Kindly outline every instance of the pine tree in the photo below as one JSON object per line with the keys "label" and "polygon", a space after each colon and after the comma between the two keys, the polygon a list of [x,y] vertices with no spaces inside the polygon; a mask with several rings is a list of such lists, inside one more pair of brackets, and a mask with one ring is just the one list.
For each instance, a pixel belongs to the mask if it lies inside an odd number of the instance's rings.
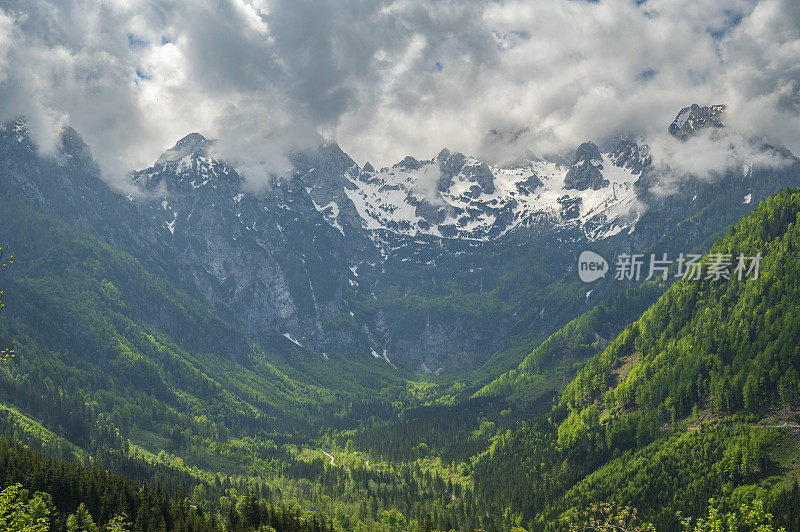
{"label": "pine tree", "polygon": [[[3,348],[0,352],[0,364],[9,362],[15,358],[15,342],[11,341],[11,346]],[[5,247],[0,247],[0,272],[13,265],[14,259],[14,255],[9,255],[6,261],[5,257],[9,248]],[[5,305],[3,299],[4,291],[0,289],[0,311],[4,309]]]}

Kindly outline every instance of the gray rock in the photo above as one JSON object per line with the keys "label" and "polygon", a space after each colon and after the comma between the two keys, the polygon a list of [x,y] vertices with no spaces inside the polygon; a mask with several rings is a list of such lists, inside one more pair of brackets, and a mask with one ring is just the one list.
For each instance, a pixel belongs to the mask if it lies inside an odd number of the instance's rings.
{"label": "gray rock", "polygon": [[416,170],[422,167],[418,160],[411,156],[406,156],[402,161],[394,165],[393,168],[411,170]]}
{"label": "gray rock", "polygon": [[491,194],[495,192],[494,176],[491,170],[486,163],[482,162],[477,164],[465,165],[462,167],[462,171],[469,181],[476,181],[483,193]]}
{"label": "gray rock", "polygon": [[682,109],[668,128],[669,133],[680,140],[685,141],[699,132],[709,128],[718,129],[724,127],[722,120],[722,116],[726,108],[724,104],[700,107],[697,103],[690,106]]}
{"label": "gray rock", "polygon": [[565,178],[565,188],[582,191],[590,188],[594,190],[598,190],[608,185],[609,181],[605,179],[600,171],[603,168],[602,163],[602,157],[596,145],[592,142],[585,142],[579,146],[576,152],[575,158],[569,169]]}
{"label": "gray rock", "polygon": [[459,173],[463,167],[466,161],[466,157],[462,154],[457,152],[452,154],[446,149],[444,149],[433,159],[440,164],[441,175],[437,187],[439,191],[446,192],[452,184],[453,177]]}
{"label": "gray rock", "polygon": [[640,145],[636,140],[624,137],[618,139],[612,144],[609,156],[613,164],[618,167],[629,169],[633,174],[638,175],[642,173],[645,168],[652,164],[652,160],[647,145]]}
{"label": "gray rock", "polygon": [[560,215],[562,219],[567,220],[578,218],[580,215],[580,210],[582,203],[582,199],[579,197],[572,197],[565,195],[558,198],[557,201],[561,206]]}
{"label": "gray rock", "polygon": [[543,186],[543,183],[539,177],[534,174],[527,179],[516,184],[517,191],[527,194],[533,194],[536,188]]}

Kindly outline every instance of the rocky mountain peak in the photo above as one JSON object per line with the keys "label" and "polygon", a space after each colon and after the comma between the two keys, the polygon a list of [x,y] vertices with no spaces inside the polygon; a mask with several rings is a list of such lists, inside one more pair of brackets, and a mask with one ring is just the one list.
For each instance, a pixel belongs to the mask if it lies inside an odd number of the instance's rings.
{"label": "rocky mountain peak", "polygon": [[608,185],[609,181],[604,178],[601,170],[603,169],[602,160],[602,156],[598,148],[593,142],[589,141],[580,145],[576,151],[575,158],[568,171],[565,178],[565,189],[572,189],[580,191],[589,189],[598,190]]}
{"label": "rocky mountain peak", "polygon": [[85,143],[79,134],[70,126],[65,126],[61,132],[59,139],[59,151],[64,155],[89,159],[92,158],[91,150]]}
{"label": "rocky mountain peak", "polygon": [[589,161],[599,161],[594,165],[598,165],[602,168],[600,162],[602,159],[599,149],[595,143],[590,141],[588,141],[583,143],[577,148],[574,162]]}
{"label": "rocky mountain peak", "polygon": [[437,187],[439,191],[446,192],[450,187],[452,183],[453,177],[459,173],[463,167],[466,161],[466,156],[458,152],[452,153],[445,148],[436,156],[434,160],[438,161],[440,166],[441,174]]}
{"label": "rocky mountain peak", "polygon": [[171,195],[186,195],[203,188],[220,189],[227,191],[238,190],[243,180],[236,171],[225,163],[214,158],[209,152],[215,141],[197,133],[191,133],[178,141],[173,148],[165,151],[151,168],[132,173],[132,182],[142,189],[151,193],[157,191]]}
{"label": "rocky mountain peak", "polygon": [[343,151],[337,143],[333,142],[324,142],[315,149],[296,151],[288,156],[295,169],[301,175],[313,172],[318,177],[340,176],[352,168],[357,166],[354,160]]}
{"label": "rocky mountain peak", "polygon": [[634,174],[641,174],[644,169],[652,163],[649,148],[646,144],[642,144],[631,138],[625,137],[621,137],[612,143],[609,153],[609,157],[615,166],[628,169]]}
{"label": "rocky mountain peak", "polygon": [[697,104],[693,104],[682,109],[668,128],[669,133],[680,140],[685,141],[692,136],[704,129],[711,128],[723,128],[722,116],[726,108],[725,104],[721,104],[701,107]]}
{"label": "rocky mountain peak", "polygon": [[95,174],[99,175],[99,170],[93,158],[92,153],[89,147],[83,140],[81,136],[70,126],[66,126],[62,130],[59,136],[57,149],[58,153],[57,158],[63,163],[68,161],[70,165],[75,165],[82,170],[91,174]]}
{"label": "rocky mountain peak", "polygon": [[495,192],[494,176],[488,165],[484,162],[478,162],[470,164],[466,164],[462,167],[462,171],[469,181],[475,181],[484,193],[491,194]]}
{"label": "rocky mountain peak", "polygon": [[213,144],[213,140],[210,140],[198,133],[191,133],[179,140],[174,147],[164,152],[157,161],[155,165],[163,165],[169,162],[178,161],[188,156],[197,155],[207,155],[208,148]]}
{"label": "rocky mountain peak", "polygon": [[406,156],[403,160],[393,166],[393,168],[403,169],[410,170],[418,170],[422,166],[420,162],[415,158],[411,156]]}
{"label": "rocky mountain peak", "polygon": [[[491,194],[495,191],[494,174],[486,163],[470,158],[459,152],[451,153],[446,147],[431,161],[439,164],[441,175],[438,185],[439,192],[445,192],[452,186],[454,177],[461,173],[467,181],[477,183],[480,190],[476,192]],[[411,157],[407,157],[401,163],[405,168],[414,169],[419,169],[423,165]]]}

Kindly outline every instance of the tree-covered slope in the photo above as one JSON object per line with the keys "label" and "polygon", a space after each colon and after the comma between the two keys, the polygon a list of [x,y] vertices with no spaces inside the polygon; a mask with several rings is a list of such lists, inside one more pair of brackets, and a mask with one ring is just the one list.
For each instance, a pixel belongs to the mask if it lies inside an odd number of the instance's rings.
{"label": "tree-covered slope", "polygon": [[[164,490],[162,485],[136,482],[98,467],[55,461],[34,450],[0,437],[0,527],[4,530],[23,530],[27,532],[65,531],[96,532],[103,529],[110,532],[175,530],[204,532],[240,530],[264,530],[310,532],[325,532],[334,530],[333,522],[297,507],[276,506],[259,497],[255,491],[248,492],[239,505],[232,505],[224,516],[187,502],[182,491],[176,496]],[[212,484],[204,483],[204,489],[221,491]]]}
{"label": "tree-covered slope", "polygon": [[[6,235],[16,257],[15,265],[4,272],[2,280],[6,307],[0,319],[0,342],[16,341],[15,360],[0,366],[0,402],[33,418],[63,439],[91,453],[105,446],[103,434],[121,432],[111,443],[119,448],[126,439],[156,453],[165,449],[185,458],[193,455],[195,465],[211,469],[225,465],[212,456],[208,443],[214,441],[224,445],[230,437],[294,433],[333,409],[337,397],[365,397],[399,382],[396,371],[368,358],[362,362],[326,360],[298,349],[279,356],[265,351],[204,305],[147,270],[133,257],[26,205],[7,200],[0,214],[0,234]],[[315,370],[298,377],[313,355]],[[299,371],[286,364],[291,355]]]}
{"label": "tree-covered slope", "polygon": [[544,390],[553,388],[553,378],[572,376],[575,368],[580,366],[587,359],[600,352],[611,338],[646,309],[665,289],[665,282],[648,282],[625,289],[601,302],[551,335],[527,356],[523,360],[517,368],[501,375],[475,393],[475,397],[501,396],[525,404],[537,401]]}
{"label": "tree-covered slope", "polygon": [[[587,286],[579,281],[573,270],[541,291],[549,297],[529,297],[530,290],[521,290],[517,297],[526,302],[518,310],[520,316],[517,324],[509,330],[509,347],[486,366],[495,370],[495,374],[487,379],[485,372],[477,371],[471,379],[484,386],[477,395],[507,396],[529,402],[539,396],[537,382],[553,383],[553,378],[572,377],[573,371],[551,373],[555,366],[567,370],[572,363],[581,364],[604,349],[608,342],[619,334],[625,326],[639,317],[674,281],[630,284],[613,279],[611,274]],[[754,208],[751,202],[764,199],[786,187],[797,186],[798,163],[783,168],[759,168],[746,178],[734,172],[728,172],[707,183],[688,177],[668,183],[673,189],[670,194],[647,193],[643,196],[647,207],[632,234],[617,236],[572,250],[573,256],[564,268],[571,266],[581,249],[592,249],[612,262],[619,253],[666,254],[673,259],[681,253],[705,253],[729,228]],[[545,320],[538,316],[541,311],[542,317],[560,314],[561,320],[543,327]],[[492,362],[504,361],[507,365],[515,358],[522,361],[510,370]],[[648,179],[668,179],[654,171],[648,171]],[[526,259],[536,263],[537,257],[533,254]],[[515,278],[511,286],[520,286]]]}
{"label": "tree-covered slope", "polygon": [[[711,254],[762,256],[758,277],[722,279],[682,280],[669,289],[641,318],[626,328],[602,354],[592,359],[565,390],[560,406],[570,411],[569,417],[574,419],[594,407],[612,419],[635,409],[668,423],[689,414],[694,406],[707,404],[716,412],[722,414],[744,409],[751,411],[776,403],[795,404],[800,392],[797,373],[800,366],[800,192],[786,191],[764,201],[755,211],[730,229],[724,238],[711,249]],[[619,370],[627,360],[631,362],[622,375]]]}
{"label": "tree-covered slope", "polygon": [[[737,500],[762,499],[769,508],[783,508],[775,516],[782,524],[796,524],[797,515],[785,507],[785,501],[794,495],[784,479],[794,455],[777,458],[776,447],[797,436],[793,417],[800,393],[797,374],[800,369],[800,192],[790,189],[764,201],[756,210],[738,222],[713,247],[704,260],[707,265],[717,253],[737,257],[762,255],[758,277],[722,279],[680,280],[670,287],[658,301],[589,361],[568,384],[549,417],[536,420],[502,436],[475,463],[476,492],[494,502],[521,511],[535,528],[553,528],[571,508],[579,508],[593,502],[612,501],[637,507],[662,530],[679,529],[676,511],[699,516],[711,496]],[[543,344],[542,357],[549,342],[558,347],[591,343],[591,337],[582,340],[592,313],[571,327],[578,337],[563,333]],[[767,414],[771,421],[758,421]]]}

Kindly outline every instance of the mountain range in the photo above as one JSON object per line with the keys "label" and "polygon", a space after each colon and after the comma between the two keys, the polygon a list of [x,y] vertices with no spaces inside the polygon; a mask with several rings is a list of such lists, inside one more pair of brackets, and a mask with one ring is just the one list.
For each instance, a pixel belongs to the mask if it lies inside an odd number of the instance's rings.
{"label": "mountain range", "polygon": [[[569,303],[580,288],[570,271],[572,256],[587,246],[615,253],[670,243],[669,252],[680,242],[687,251],[718,233],[751,205],[792,182],[798,159],[768,145],[761,152],[786,161],[781,165],[730,169],[709,182],[673,175],[669,168],[653,165],[648,146],[638,139],[620,138],[601,151],[594,142],[583,142],[574,152],[550,161],[532,157],[500,168],[447,149],[422,162],[410,156],[391,167],[375,170],[368,162],[361,168],[333,142],[291,155],[293,170],[260,190],[253,190],[232,164],[215,157],[214,141],[195,133],[186,136],[148,168],[130,173],[134,194],[117,192],[103,182],[90,150],[72,128],[63,131],[57,156],[40,157],[22,119],[0,128],[0,151],[3,155],[3,192],[55,211],[62,219],[87,229],[132,254],[221,313],[231,312],[248,335],[279,338],[325,357],[336,354],[367,355],[427,373],[475,368],[519,345],[524,350],[532,347],[531,336],[545,336],[577,315],[580,308]],[[724,106],[683,108],[667,130],[683,142],[704,130],[721,128]],[[730,209],[725,218],[703,219],[711,227],[681,227],[684,235],[669,234],[680,223],[724,204]],[[565,302],[546,294],[558,282],[572,291]],[[548,265],[527,266],[531,253],[548,257]],[[667,195],[657,192],[665,180],[675,189]]]}
{"label": "mountain range", "polygon": [[[446,149],[427,161],[408,157],[391,167],[360,166],[331,141],[289,155],[293,170],[258,188],[216,151],[219,142],[192,132],[148,167],[130,172],[124,192],[108,185],[78,131],[63,129],[54,155],[40,152],[23,118],[0,125],[0,234],[16,257],[4,274],[0,339],[14,339],[15,359],[0,365],[0,483],[0,512],[50,512],[55,530],[95,517],[103,525],[127,519],[132,530],[255,530],[266,524],[278,530],[566,530],[582,511],[617,511],[626,520],[634,507],[659,530],[682,530],[679,516],[748,515],[753,522],[769,521],[765,509],[789,530],[800,526],[797,445],[800,368],[797,363],[798,193],[799,160],[786,150],[751,138],[752,161],[737,159],[704,176],[686,173],[684,161],[663,159],[640,139],[621,137],[607,143],[583,142],[572,152],[548,159],[531,156],[499,167]],[[679,279],[671,269],[665,278],[622,280],[612,273],[619,257],[630,253],[676,256],[682,253],[764,256],[758,279]],[[675,145],[729,147],[724,106],[691,105],[663,129]],[[587,285],[576,275],[577,256],[590,249],[611,264],[608,275]]]}

